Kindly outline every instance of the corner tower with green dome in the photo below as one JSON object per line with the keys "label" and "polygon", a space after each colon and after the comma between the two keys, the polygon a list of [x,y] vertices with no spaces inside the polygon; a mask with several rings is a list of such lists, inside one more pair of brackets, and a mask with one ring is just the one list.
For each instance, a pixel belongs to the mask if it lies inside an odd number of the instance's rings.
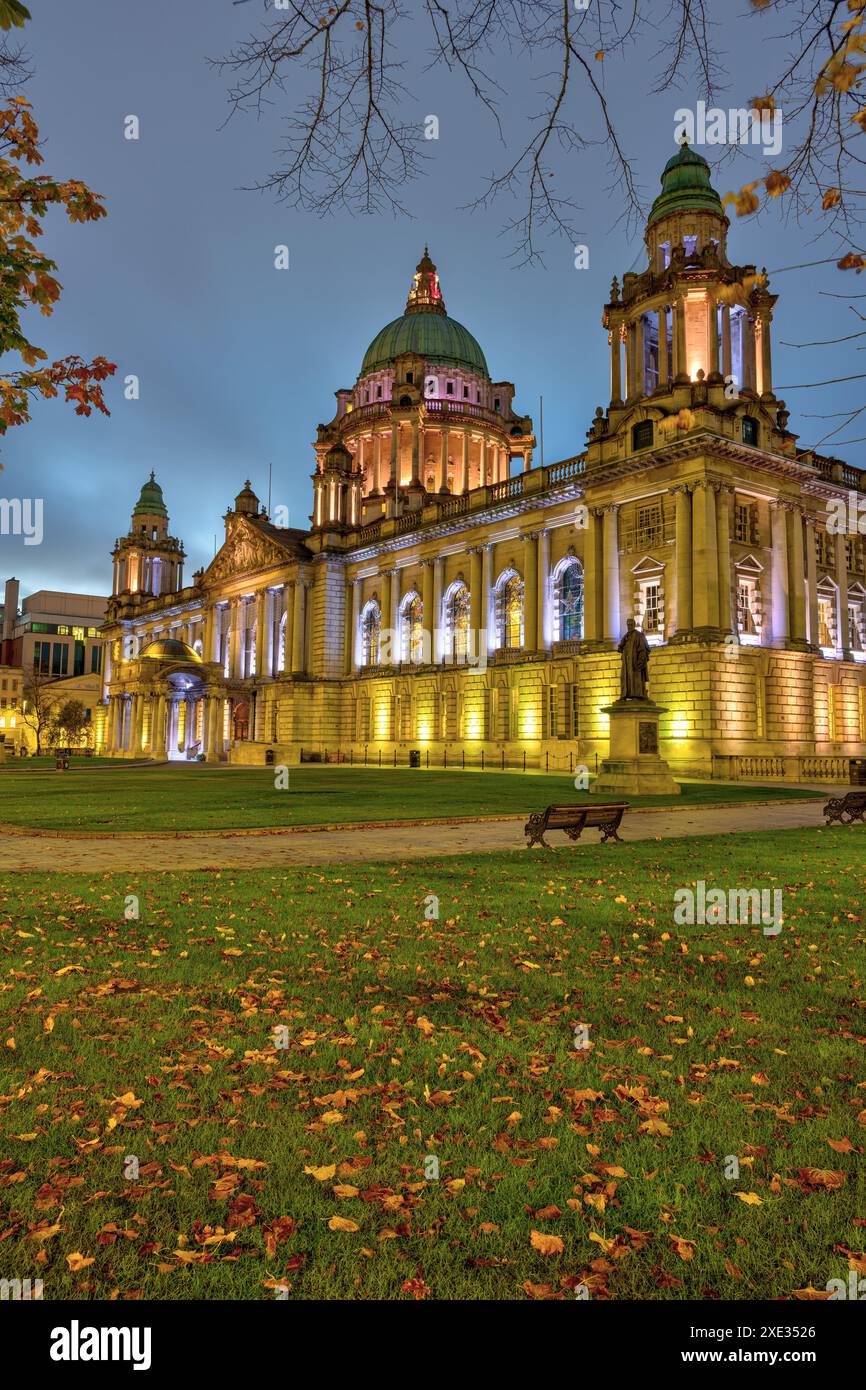
{"label": "corner tower with green dome", "polygon": [[[684,143],[663,167],[660,192],[653,203],[644,232],[648,261],[645,271],[625,273],[621,287],[615,278],[602,321],[610,336],[611,372],[609,423],[617,427],[627,419],[631,427],[654,418],[661,424],[670,398],[678,391],[677,410],[691,407],[710,390],[712,402],[728,413],[762,404],[768,426],[776,424],[776,403],[772,385],[771,324],[776,297],[768,292],[766,272],[757,273],[755,265],[733,265],[726,250],[729,222],[706,160]],[[637,441],[648,441],[655,434],[647,423]]]}
{"label": "corner tower with green dome", "polygon": [[404,313],[384,326],[368,344],[354,388],[337,390],[337,412],[331,423],[318,426],[313,525],[316,531],[337,531],[422,508],[431,495],[463,495],[484,484],[507,483],[516,457],[525,471],[531,466],[534,438],[531,418],[513,411],[514,384],[492,381],[483,349],[468,329],[447,313],[437,270],[426,246],[412,278]]}
{"label": "corner tower with green dome", "polygon": [[185,555],[181,541],[169,535],[169,517],[161,487],[152,471],[141,488],[138,500],[133,508],[129,533],[116,541],[112,554],[114,562],[113,597],[124,594],[152,597],[178,592],[183,586],[183,564]]}

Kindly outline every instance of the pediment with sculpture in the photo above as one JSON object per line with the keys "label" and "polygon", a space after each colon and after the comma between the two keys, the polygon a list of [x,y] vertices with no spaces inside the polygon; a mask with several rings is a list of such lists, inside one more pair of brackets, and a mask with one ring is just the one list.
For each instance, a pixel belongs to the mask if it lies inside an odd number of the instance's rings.
{"label": "pediment with sculpture", "polygon": [[224,543],[202,577],[204,586],[210,586],[241,575],[252,574],[288,564],[297,558],[293,551],[264,535],[255,527],[246,522],[235,520]]}

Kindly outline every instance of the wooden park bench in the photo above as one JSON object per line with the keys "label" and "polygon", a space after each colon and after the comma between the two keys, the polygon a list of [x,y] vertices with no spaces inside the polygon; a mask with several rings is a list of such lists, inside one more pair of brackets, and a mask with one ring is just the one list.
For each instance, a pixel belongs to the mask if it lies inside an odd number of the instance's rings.
{"label": "wooden park bench", "polygon": [[545,832],[552,830],[562,830],[573,840],[578,840],[585,827],[598,828],[602,834],[602,844],[611,839],[622,842],[617,832],[624,814],[630,807],[629,802],[592,805],[550,805],[545,811],[532,814],[526,824],[527,849],[538,843],[547,848],[551,848],[544,839]]}
{"label": "wooden park bench", "polygon": [[847,824],[856,820],[863,821],[866,814],[866,790],[849,792],[843,797],[830,799],[824,808],[823,813],[828,825],[837,821]]}

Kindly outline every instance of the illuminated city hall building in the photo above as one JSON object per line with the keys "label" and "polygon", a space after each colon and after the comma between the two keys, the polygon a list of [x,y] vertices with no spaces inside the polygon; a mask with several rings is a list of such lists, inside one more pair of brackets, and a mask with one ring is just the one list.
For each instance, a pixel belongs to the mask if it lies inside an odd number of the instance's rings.
{"label": "illuminated city hall building", "polygon": [[[142,490],[128,535],[117,541],[108,614],[104,746],[117,755],[283,763],[313,754],[406,760],[410,748],[429,752],[431,765],[488,758],[558,769],[608,753],[607,705],[619,694],[618,642],[631,615],[651,642],[650,693],[662,707],[661,752],[677,773],[740,778],[847,779],[849,757],[866,755],[866,584],[863,539],[856,521],[866,490],[860,470],[799,447],[773,386],[771,328],[776,297],[753,265],[733,265],[727,255],[728,221],[704,160],[685,146],[668,163],[646,229],[647,268],[614,281],[602,318],[610,357],[610,404],[597,409],[582,453],[545,467],[535,466],[533,421],[515,409],[513,385],[492,380],[480,344],[446,312],[437,271],[425,250],[403,314],[373,338],[354,387],[337,391],[337,415],[318,429],[310,530],[275,526],[247,483],[225,517],[225,540],[212,562],[184,583],[182,543],[171,536],[163,494],[153,476]],[[832,525],[839,512],[854,520],[846,529]]]}

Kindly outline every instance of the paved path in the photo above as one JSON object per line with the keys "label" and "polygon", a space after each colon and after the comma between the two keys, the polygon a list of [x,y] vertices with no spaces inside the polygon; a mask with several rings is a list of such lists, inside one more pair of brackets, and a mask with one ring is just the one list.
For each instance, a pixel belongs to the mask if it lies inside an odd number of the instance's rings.
{"label": "paved path", "polygon": [[[153,837],[80,839],[0,834],[0,871],[80,872],[145,869],[156,871],[327,864],[368,860],[403,860],[477,852],[523,850],[523,815],[512,820],[438,827],[432,825],[282,834],[270,832],[234,837],[229,833],[192,838]],[[700,809],[633,812],[625,817],[620,832],[624,841],[823,826],[822,801],[802,801],[760,806],[741,805]],[[598,843],[598,832],[587,830],[582,841],[574,845],[560,834],[550,836],[558,851],[579,854],[583,845]]]}

